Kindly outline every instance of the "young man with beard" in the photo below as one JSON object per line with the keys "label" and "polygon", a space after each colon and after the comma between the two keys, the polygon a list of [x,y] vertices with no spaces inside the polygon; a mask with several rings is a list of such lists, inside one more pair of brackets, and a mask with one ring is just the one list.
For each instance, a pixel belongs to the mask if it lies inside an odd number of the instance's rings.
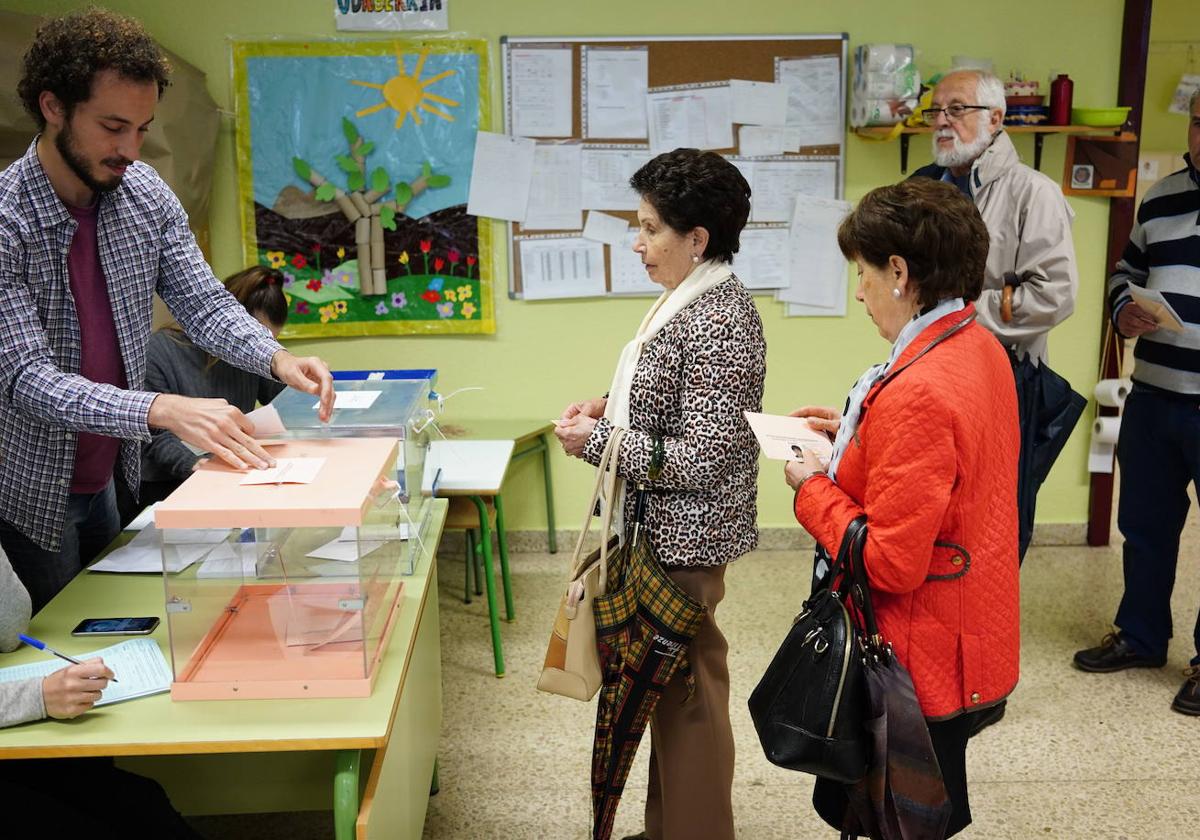
{"label": "young man with beard", "polygon": [[[933,154],[936,161],[913,174],[951,182],[973,200],[991,234],[984,291],[976,303],[979,321],[1020,358],[1031,356],[1040,362],[1047,358],[1047,333],[1073,313],[1078,284],[1078,274],[1071,233],[1073,213],[1056,181],[1020,162],[1011,140],[1002,129],[1006,106],[1003,83],[991,73],[978,70],[958,70],[945,75],[935,87],[930,108],[924,111],[925,122],[933,128]],[[1023,279],[1013,292],[1011,321],[1005,322],[1000,315],[1006,275]]]}
{"label": "young man with beard", "polygon": [[0,174],[0,543],[39,610],[115,536],[119,527],[112,479],[118,460],[131,490],[139,486],[141,441],[150,440],[150,428],[161,428],[239,468],[268,465],[272,459],[253,439],[251,422],[223,400],[199,399],[142,391],[155,291],[197,345],[236,366],[320,396],[323,420],[332,409],[332,378],[323,361],[292,356],[222,287],[200,253],[178,199],[150,167],[137,160],[170,70],[159,48],[137,22],[93,8],[45,23],[25,56],[18,94],[41,131],[24,155]]}

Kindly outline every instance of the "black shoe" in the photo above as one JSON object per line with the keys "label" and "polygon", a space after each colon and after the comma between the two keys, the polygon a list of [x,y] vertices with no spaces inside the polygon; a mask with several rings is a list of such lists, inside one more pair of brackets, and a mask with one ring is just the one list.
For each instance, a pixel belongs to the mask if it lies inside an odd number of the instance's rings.
{"label": "black shoe", "polygon": [[1002,720],[1005,715],[1006,709],[1006,699],[993,706],[973,713],[973,718],[968,737],[971,738],[987,727],[992,725]]}
{"label": "black shoe", "polygon": [[1200,716],[1200,665],[1190,667],[1184,670],[1183,674],[1188,678],[1183,684],[1172,703],[1171,708],[1180,713],[1193,716]]}
{"label": "black shoe", "polygon": [[1117,634],[1110,633],[1103,638],[1099,646],[1079,651],[1074,656],[1074,663],[1077,668],[1087,672],[1104,673],[1113,672],[1135,667],[1154,668],[1162,667],[1166,662],[1166,656],[1150,657],[1139,654],[1123,639]]}

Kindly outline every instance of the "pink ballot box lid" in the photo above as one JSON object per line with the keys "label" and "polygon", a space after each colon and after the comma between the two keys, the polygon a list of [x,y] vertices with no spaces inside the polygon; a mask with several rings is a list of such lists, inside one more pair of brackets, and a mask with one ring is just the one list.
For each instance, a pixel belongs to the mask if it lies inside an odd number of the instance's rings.
{"label": "pink ballot box lid", "polygon": [[174,492],[155,508],[155,523],[158,528],[311,527],[361,525],[374,496],[382,489],[381,482],[395,477],[384,473],[396,459],[399,442],[394,438],[339,438],[323,440],[297,440],[269,448],[273,458],[322,458],[324,462],[311,484],[240,484],[246,474],[213,460],[198,469]]}

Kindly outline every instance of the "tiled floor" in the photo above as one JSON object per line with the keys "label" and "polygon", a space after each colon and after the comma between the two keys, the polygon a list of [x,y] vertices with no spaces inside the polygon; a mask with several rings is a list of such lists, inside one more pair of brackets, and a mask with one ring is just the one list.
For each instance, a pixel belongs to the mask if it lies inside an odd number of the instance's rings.
{"label": "tiled floor", "polygon": [[[1175,600],[1176,642],[1167,668],[1105,675],[1083,674],[1069,666],[1072,651],[1095,643],[1107,629],[1121,590],[1120,548],[1033,548],[1023,571],[1023,676],[1004,721],[973,740],[968,754],[974,822],[963,838],[1062,838],[1100,840],[1200,837],[1200,720],[1173,713],[1168,704],[1181,683],[1200,594],[1197,529],[1193,522],[1183,548]],[[566,565],[567,555],[519,554],[512,559],[518,621],[503,628],[508,675],[499,681],[492,675],[484,599],[462,604],[463,561],[452,555],[440,559],[445,715],[440,764],[441,792],[430,801],[426,838],[584,838],[589,836],[589,768],[593,705],[540,694],[534,688]],[[759,840],[837,836],[814,817],[809,804],[811,779],[770,766],[761,755],[744,703],[807,590],[809,558],[800,552],[764,551],[745,557],[730,568],[726,598],[717,616],[731,644],[732,710],[738,753],[734,800],[739,836]],[[643,748],[617,819],[617,838],[640,830],[648,752]]]}

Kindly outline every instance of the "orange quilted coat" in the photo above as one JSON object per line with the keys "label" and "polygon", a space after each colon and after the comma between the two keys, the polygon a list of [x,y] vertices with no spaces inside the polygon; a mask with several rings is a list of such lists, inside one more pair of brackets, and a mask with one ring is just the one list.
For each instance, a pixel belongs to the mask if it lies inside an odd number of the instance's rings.
{"label": "orange quilted coat", "polygon": [[857,433],[840,460],[836,483],[821,474],[803,483],[795,498],[796,519],[826,548],[836,553],[849,522],[865,511],[869,534],[864,556],[880,630],[910,672],[924,715],[941,719],[998,702],[1013,690],[1019,675],[1018,513],[1016,504],[1019,433],[1014,378],[1004,349],[985,328],[973,322],[947,337],[946,331],[975,314],[973,304],[928,326],[901,354],[889,375],[868,393]]}

